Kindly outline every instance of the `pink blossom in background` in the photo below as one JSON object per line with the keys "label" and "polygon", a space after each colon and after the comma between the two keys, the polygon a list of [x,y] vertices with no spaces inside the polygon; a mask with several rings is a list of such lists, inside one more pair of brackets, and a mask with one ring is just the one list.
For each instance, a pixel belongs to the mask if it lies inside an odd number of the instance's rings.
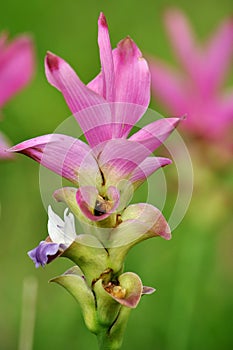
{"label": "pink blossom in background", "polygon": [[[0,35],[0,112],[3,107],[11,98],[28,84],[32,76],[34,69],[34,50],[32,41],[29,36],[23,35],[18,37],[11,42],[7,42],[7,35],[4,33]],[[9,158],[11,155],[4,150],[9,147],[7,139],[0,133],[0,159]]]}
{"label": "pink blossom in background", "polygon": [[185,15],[180,11],[176,9],[170,9],[165,14],[165,27],[173,49],[180,66],[179,70],[174,69],[161,60],[153,57],[150,61],[150,66],[152,78],[152,92],[157,102],[160,101],[166,110],[173,115],[181,115],[187,113],[188,117],[182,124],[182,127],[189,131],[193,136],[216,142],[228,142],[224,139],[230,136],[228,134],[233,122],[233,89],[223,88],[224,79],[226,79],[230,68],[232,68],[233,46],[233,23],[232,19],[227,19],[223,21],[213,35],[202,46],[197,42],[195,36]]}

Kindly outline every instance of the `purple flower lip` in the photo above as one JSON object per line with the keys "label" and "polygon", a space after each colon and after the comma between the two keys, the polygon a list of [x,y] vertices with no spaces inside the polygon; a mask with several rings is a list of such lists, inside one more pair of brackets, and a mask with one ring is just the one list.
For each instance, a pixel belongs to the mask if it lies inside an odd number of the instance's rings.
{"label": "purple flower lip", "polygon": [[37,247],[32,250],[28,252],[29,257],[32,259],[35,264],[36,269],[40,266],[42,266],[43,267],[54,259],[59,255],[59,244],[50,242],[42,241],[41,241]]}
{"label": "purple flower lip", "polygon": [[37,247],[32,250],[28,252],[29,257],[32,259],[37,269],[40,266],[44,267],[44,266],[52,261],[63,253],[71,243],[75,240],[76,236],[74,222],[74,218],[71,213],[67,214],[69,209],[64,210],[64,221],[57,215],[53,211],[50,206],[48,209],[49,220],[48,221],[48,229],[49,235],[45,241],[41,241]]}

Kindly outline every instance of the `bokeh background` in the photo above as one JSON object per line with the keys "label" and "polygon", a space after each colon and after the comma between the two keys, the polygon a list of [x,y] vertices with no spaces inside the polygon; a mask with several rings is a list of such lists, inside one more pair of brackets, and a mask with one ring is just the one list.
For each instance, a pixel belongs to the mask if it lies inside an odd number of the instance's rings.
{"label": "bokeh background", "polygon": [[[145,285],[153,286],[158,290],[152,296],[143,298],[139,306],[131,315],[122,349],[191,350],[228,350],[233,349],[233,259],[232,178],[233,172],[232,163],[219,170],[210,168],[187,141],[193,161],[195,180],[193,198],[187,214],[181,224],[174,231],[172,240],[168,242],[158,238],[143,243],[131,250],[126,263],[126,270],[139,273]],[[99,71],[99,60],[97,44],[97,19],[101,10],[107,17],[113,47],[128,34],[134,39],[144,54],[149,53],[175,64],[162,22],[162,13],[168,6],[175,6],[185,11],[200,38],[204,39],[216,28],[220,21],[232,14],[233,4],[231,0],[164,1],[160,0],[76,1],[35,0],[30,2],[23,0],[1,1],[0,30],[8,30],[12,37],[20,33],[31,33],[36,43],[37,70],[31,84],[4,107],[4,118],[0,126],[14,143],[36,136],[52,132],[70,113],[61,95],[47,83],[44,73],[43,61],[47,49],[69,61],[84,82],[91,80]],[[14,162],[0,162],[0,200],[1,204],[0,233],[1,244],[0,259],[0,350],[19,349],[23,308],[23,285],[27,284],[33,290],[33,283],[37,282],[36,314],[33,350],[97,349],[96,338],[85,329],[79,307],[74,300],[64,289],[46,282],[52,277],[62,273],[70,266],[70,262],[60,259],[45,268],[36,270],[25,253],[46,236],[47,215],[40,197],[38,164],[20,155]],[[168,194],[164,214],[169,215],[169,203],[173,203],[176,196],[176,180],[172,165],[165,170],[168,184]],[[158,101],[153,100],[150,106],[163,114],[163,110]],[[232,73],[226,83],[233,85]]]}

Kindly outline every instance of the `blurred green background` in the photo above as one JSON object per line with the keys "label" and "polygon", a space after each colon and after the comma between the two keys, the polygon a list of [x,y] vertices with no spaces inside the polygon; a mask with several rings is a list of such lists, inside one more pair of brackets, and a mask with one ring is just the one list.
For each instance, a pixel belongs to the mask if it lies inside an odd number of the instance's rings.
{"label": "blurred green background", "polygon": [[[122,349],[190,350],[233,350],[233,283],[232,186],[232,165],[222,172],[214,173],[193,155],[196,180],[192,202],[188,212],[181,224],[173,233],[173,239],[168,242],[158,238],[143,243],[131,250],[126,263],[126,270],[138,273],[146,285],[154,286],[157,290],[152,296],[143,298],[139,306],[131,315]],[[68,61],[76,70],[83,81],[88,83],[99,71],[99,60],[97,44],[97,19],[101,10],[107,16],[113,48],[125,35],[130,35],[136,42],[144,54],[149,53],[175,63],[162,23],[162,13],[167,6],[176,6],[185,11],[200,38],[204,38],[226,17],[232,15],[233,5],[232,0],[162,1],[119,0],[115,1],[56,1],[35,0],[30,2],[23,0],[1,1],[0,30],[8,30],[12,37],[23,32],[31,33],[35,41],[37,57],[37,71],[31,84],[7,104],[3,110],[4,118],[0,125],[2,131],[6,133],[14,144],[25,139],[52,132],[70,113],[61,95],[47,83],[44,73],[43,60],[47,50],[54,52]],[[74,299],[64,289],[47,283],[50,278],[64,272],[71,264],[61,258],[44,269],[36,269],[25,253],[46,236],[47,215],[41,202],[39,185],[38,164],[22,156],[18,156],[16,162],[0,162],[0,195],[1,209],[0,226],[1,242],[0,265],[1,269],[0,290],[0,350],[19,349],[19,343],[22,312],[22,295],[25,278],[34,277],[38,280],[38,295],[36,305],[36,318],[33,350],[97,349],[96,338],[86,330],[82,320],[80,310]],[[168,183],[167,212],[169,212],[169,201],[173,202],[175,197],[173,169],[172,165],[165,170]],[[158,101],[152,101],[151,107],[163,113]],[[232,75],[228,80],[233,85]]]}

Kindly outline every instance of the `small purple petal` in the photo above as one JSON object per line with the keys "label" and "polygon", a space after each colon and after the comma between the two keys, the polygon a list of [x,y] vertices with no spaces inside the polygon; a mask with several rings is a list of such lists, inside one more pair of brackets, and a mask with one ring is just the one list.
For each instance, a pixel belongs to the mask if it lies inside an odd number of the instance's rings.
{"label": "small purple petal", "polygon": [[32,259],[35,264],[36,269],[37,268],[40,266],[44,267],[45,265],[56,257],[59,250],[60,245],[56,243],[47,242],[45,241],[41,241],[37,247],[32,250],[28,252],[29,257]]}
{"label": "small purple petal", "polygon": [[142,295],[148,295],[152,294],[157,290],[152,287],[144,286],[143,286]]}

